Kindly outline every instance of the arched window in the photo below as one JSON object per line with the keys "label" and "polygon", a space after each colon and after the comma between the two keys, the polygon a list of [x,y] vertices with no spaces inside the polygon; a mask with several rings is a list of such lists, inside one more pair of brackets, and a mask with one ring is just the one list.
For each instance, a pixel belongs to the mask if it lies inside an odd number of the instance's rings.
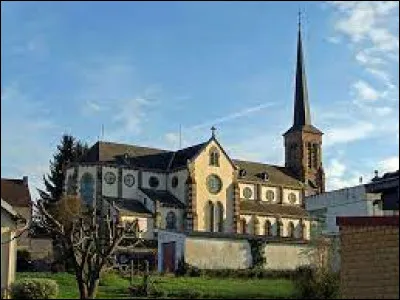
{"label": "arched window", "polygon": [[223,232],[224,214],[224,208],[221,202],[217,202],[216,209],[216,228],[217,232]]}
{"label": "arched window", "polygon": [[240,222],[240,233],[245,234],[247,234],[247,230],[246,225],[247,227],[246,221],[245,219],[241,219]]}
{"label": "arched window", "polygon": [[177,220],[176,215],[173,211],[169,211],[166,217],[166,229],[171,230],[176,230],[177,228]]}
{"label": "arched window", "polygon": [[308,168],[310,168],[311,170],[312,166],[312,147],[311,143],[307,143],[307,148],[308,164]]}
{"label": "arched window", "polygon": [[81,178],[80,183],[80,191],[81,197],[85,204],[90,205],[92,205],[94,200],[94,180],[93,176],[89,173],[84,173]]}
{"label": "arched window", "polygon": [[208,201],[207,208],[208,223],[207,230],[210,232],[214,232],[214,204],[210,201]]}
{"label": "arched window", "polygon": [[319,149],[318,144],[313,144],[313,166],[316,170],[318,167],[318,161],[319,155],[318,151]]}
{"label": "arched window", "polygon": [[279,219],[277,219],[276,222],[276,236],[281,237],[283,236],[283,224],[281,220]]}
{"label": "arched window", "polygon": [[304,240],[308,239],[307,238],[307,228],[303,219],[302,221],[301,219],[300,224],[301,238]]}
{"label": "arched window", "polygon": [[289,222],[287,230],[288,230],[287,235],[287,236],[292,238],[296,237],[294,235],[294,231],[295,231],[293,222]]}
{"label": "arched window", "polygon": [[271,222],[268,220],[266,220],[265,223],[265,235],[268,236],[272,236],[272,229]]}
{"label": "arched window", "polygon": [[258,220],[257,217],[254,217],[253,222],[253,234],[256,235],[260,235],[260,225]]}
{"label": "arched window", "polygon": [[219,154],[216,148],[212,148],[209,153],[209,165],[214,166],[219,166]]}

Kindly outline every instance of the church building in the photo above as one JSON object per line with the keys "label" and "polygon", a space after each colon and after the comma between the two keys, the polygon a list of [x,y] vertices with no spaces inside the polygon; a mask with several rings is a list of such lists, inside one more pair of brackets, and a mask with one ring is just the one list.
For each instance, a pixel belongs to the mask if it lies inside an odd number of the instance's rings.
{"label": "church building", "polygon": [[109,213],[123,222],[138,222],[137,229],[142,237],[151,240],[157,239],[157,230],[164,230],[188,234],[193,233],[248,235],[305,240],[310,240],[311,218],[305,209],[304,196],[325,192],[325,180],[321,157],[322,147],[322,132],[314,126],[311,121],[300,26],[298,27],[297,60],[295,80],[293,125],[283,134],[284,142],[285,162],[284,166],[278,166],[265,163],[246,161],[230,157],[217,139],[214,127],[210,138],[202,143],[175,151],[100,141],[94,144],[80,162],[69,166],[66,171],[65,191],[67,195],[77,195],[87,204],[92,205],[103,213]]}

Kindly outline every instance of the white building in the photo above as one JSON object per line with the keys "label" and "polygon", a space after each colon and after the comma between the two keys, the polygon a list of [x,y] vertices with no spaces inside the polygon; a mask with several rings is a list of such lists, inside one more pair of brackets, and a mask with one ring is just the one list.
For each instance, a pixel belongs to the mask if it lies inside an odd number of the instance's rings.
{"label": "white building", "polygon": [[336,224],[336,217],[341,216],[381,216],[385,214],[382,208],[381,194],[370,192],[368,185],[361,184],[356,186],[332,191],[317,195],[309,196],[305,198],[305,206],[310,215],[320,219],[319,228],[313,228],[321,233],[330,235],[339,233],[339,228]]}

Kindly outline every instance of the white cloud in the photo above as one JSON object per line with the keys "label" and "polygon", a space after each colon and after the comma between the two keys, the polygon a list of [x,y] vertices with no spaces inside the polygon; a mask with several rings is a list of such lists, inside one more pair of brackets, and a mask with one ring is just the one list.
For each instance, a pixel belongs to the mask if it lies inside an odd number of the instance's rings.
{"label": "white cloud", "polygon": [[353,142],[359,140],[369,137],[371,133],[373,133],[376,128],[372,123],[362,122],[356,122],[358,123],[350,124],[347,126],[338,127],[329,129],[326,132],[325,142],[325,146],[327,147],[338,144],[345,143]]}
{"label": "white cloud", "polygon": [[328,37],[327,40],[329,42],[333,44],[338,44],[342,41],[341,40],[339,37],[331,36],[332,37]]}
{"label": "white cloud", "polygon": [[230,114],[227,115],[213,120],[204,122],[196,125],[190,126],[190,129],[198,129],[206,127],[208,127],[219,124],[239,118],[246,116],[253,113],[257,112],[275,105],[275,103],[269,103],[271,102],[267,103],[264,103],[259,105],[246,108],[238,112]]}
{"label": "white cloud", "polygon": [[113,128],[109,134],[107,134],[107,138],[117,141],[128,138],[133,135],[138,135],[141,131],[143,127],[143,123],[147,121],[147,114],[145,108],[152,105],[152,101],[139,97],[120,101],[116,104],[116,110],[115,114],[112,119],[112,124]]}
{"label": "white cloud", "polygon": [[58,141],[53,138],[60,132],[60,128],[55,124],[48,109],[40,102],[34,99],[28,93],[22,93],[22,89],[18,84],[14,84],[3,89],[1,97],[2,106],[1,115],[2,120],[1,133],[1,156],[2,160],[1,171],[3,177],[14,178],[21,178],[28,175],[30,191],[33,199],[37,199],[38,195],[36,188],[44,188],[42,178],[43,174],[49,172],[49,160],[54,149],[52,148]]}
{"label": "white cloud", "polygon": [[346,166],[343,164],[339,162],[340,161],[336,159],[332,159],[330,163],[326,169],[326,173],[327,177],[342,177],[344,174],[346,170]]}
{"label": "white cloud", "polygon": [[397,170],[399,169],[399,156],[391,156],[379,162],[378,166],[379,168],[379,172],[383,174],[383,173],[396,171]]}
{"label": "white cloud", "polygon": [[379,92],[366,82],[362,80],[358,80],[357,82],[353,84],[353,88],[355,91],[356,95],[356,99],[361,100],[369,101],[373,101],[377,100],[380,96]]}

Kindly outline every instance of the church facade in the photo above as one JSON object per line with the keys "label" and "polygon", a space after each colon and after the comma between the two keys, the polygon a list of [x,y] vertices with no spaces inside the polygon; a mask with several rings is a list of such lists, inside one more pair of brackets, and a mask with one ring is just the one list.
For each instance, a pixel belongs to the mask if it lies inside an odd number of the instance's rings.
{"label": "church facade", "polygon": [[95,206],[97,210],[104,214],[110,214],[124,222],[138,222],[137,229],[144,238],[156,239],[157,230],[166,230],[184,233],[198,232],[236,234],[310,240],[311,219],[304,207],[303,199],[305,195],[316,194],[324,192],[325,181],[322,163],[322,132],[313,126],[311,122],[300,28],[298,35],[296,77],[293,126],[284,135],[285,166],[279,166],[230,158],[215,135],[214,128],[210,138],[205,142],[182,149],[174,151],[100,141],[93,145],[83,159],[78,163],[70,165],[66,171],[65,193],[69,195],[77,195],[87,204]]}

